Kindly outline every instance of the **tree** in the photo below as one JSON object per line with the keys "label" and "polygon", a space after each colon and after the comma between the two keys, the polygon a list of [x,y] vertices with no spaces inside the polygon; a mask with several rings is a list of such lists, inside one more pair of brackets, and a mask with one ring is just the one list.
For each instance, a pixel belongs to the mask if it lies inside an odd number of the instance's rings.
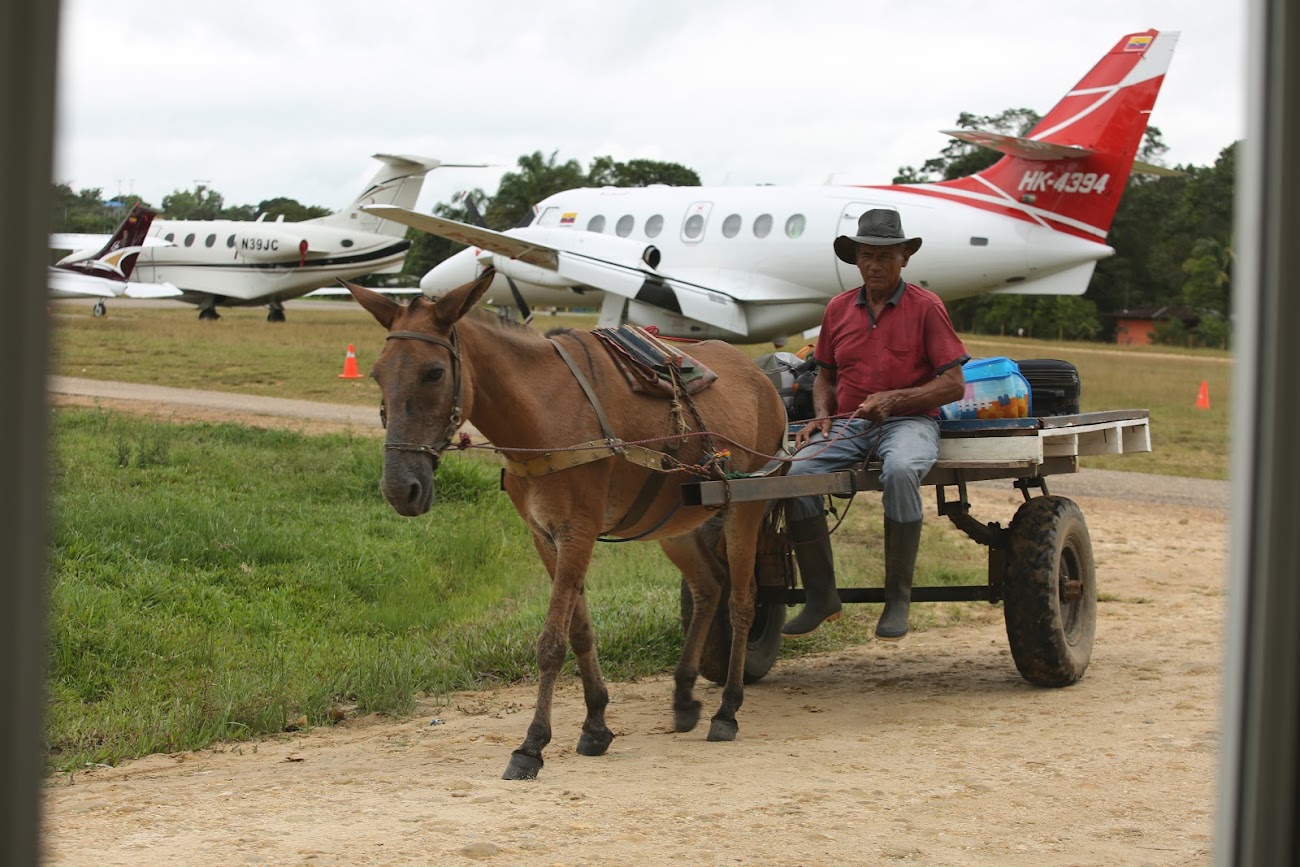
{"label": "tree", "polygon": [[1231,275],[1232,250],[1213,238],[1201,238],[1195,242],[1190,257],[1183,263],[1183,270],[1187,276],[1182,292],[1183,299],[1191,308],[1199,313],[1215,313],[1222,315],[1228,309]]}
{"label": "tree", "polygon": [[52,185],[53,202],[51,231],[58,232],[98,234],[111,232],[135,203],[142,200],[136,195],[125,195],[117,197],[110,202],[104,202],[101,188],[87,188],[74,192],[68,183],[57,183]]}
{"label": "tree", "polygon": [[255,208],[256,214],[265,214],[267,220],[274,220],[281,216],[285,221],[297,222],[330,215],[331,210],[320,206],[308,206],[300,204],[297,200],[285,197],[277,197],[261,201]]}
{"label": "tree", "polygon": [[518,225],[523,218],[529,215],[533,205],[555,193],[571,188],[587,186],[587,177],[578,162],[572,159],[557,164],[557,150],[547,158],[539,151],[518,158],[518,171],[506,173],[502,178],[496,194],[487,206],[484,216],[489,227],[500,230]]}
{"label": "tree", "polygon": [[588,171],[586,186],[644,187],[654,184],[663,184],[675,186],[699,186],[700,180],[695,171],[679,164],[642,159],[636,159],[621,163],[608,156],[593,158]]}
{"label": "tree", "polygon": [[225,206],[223,195],[201,183],[197,183],[193,190],[183,191],[177,190],[162,199],[160,216],[165,219],[182,220],[253,220],[258,212],[252,205]]}

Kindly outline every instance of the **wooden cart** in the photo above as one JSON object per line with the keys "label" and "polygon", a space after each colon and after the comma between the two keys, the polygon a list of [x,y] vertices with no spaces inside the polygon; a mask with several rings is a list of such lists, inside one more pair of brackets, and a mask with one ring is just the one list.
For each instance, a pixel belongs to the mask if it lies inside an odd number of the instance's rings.
{"label": "wooden cart", "polygon": [[[1147,410],[1121,410],[1027,419],[941,422],[940,457],[922,484],[935,487],[938,511],[974,541],[987,547],[987,583],[975,586],[913,587],[913,602],[960,601],[1002,602],[1011,652],[1022,677],[1037,686],[1058,687],[1077,682],[1090,662],[1097,605],[1095,567],[1089,534],[1080,508],[1072,500],[1048,493],[1048,476],[1077,472],[1079,457],[1151,451]],[[756,568],[757,608],[746,660],[746,682],[756,682],[769,672],[777,657],[787,607],[804,602],[804,592],[793,580],[792,556],[784,534],[764,534]],[[729,501],[775,500],[802,495],[852,496],[855,492],[880,490],[878,463],[860,469],[797,477],[770,475],[691,483],[684,492],[685,505],[720,505]],[[1006,527],[997,522],[983,523],[971,515],[966,486],[969,482],[1008,479],[1025,499]],[[700,671],[718,684],[725,681],[730,626],[725,600],[712,627]],[[884,603],[883,588],[839,588],[841,601]],[[689,622],[692,601],[683,584],[683,623]]]}

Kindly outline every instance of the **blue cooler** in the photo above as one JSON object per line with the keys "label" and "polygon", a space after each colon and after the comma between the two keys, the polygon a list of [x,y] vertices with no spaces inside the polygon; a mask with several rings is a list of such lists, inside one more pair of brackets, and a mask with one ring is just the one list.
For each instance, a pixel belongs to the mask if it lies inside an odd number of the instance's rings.
{"label": "blue cooler", "polygon": [[1031,414],[1029,383],[1021,373],[1016,362],[1006,357],[971,359],[962,367],[967,387],[963,398],[940,407],[941,420],[978,420],[1028,418]]}

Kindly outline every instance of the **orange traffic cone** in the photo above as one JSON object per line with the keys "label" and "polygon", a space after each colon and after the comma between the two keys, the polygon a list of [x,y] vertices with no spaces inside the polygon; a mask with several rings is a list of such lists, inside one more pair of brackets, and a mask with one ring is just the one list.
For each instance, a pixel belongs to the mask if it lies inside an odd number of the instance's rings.
{"label": "orange traffic cone", "polygon": [[339,374],[339,378],[345,378],[349,379],[358,378],[362,378],[362,374],[359,373],[353,344],[349,344],[347,350],[344,366],[343,373]]}
{"label": "orange traffic cone", "polygon": [[1206,410],[1210,409],[1207,381],[1203,380],[1200,386],[1195,406],[1198,409],[1202,409]]}

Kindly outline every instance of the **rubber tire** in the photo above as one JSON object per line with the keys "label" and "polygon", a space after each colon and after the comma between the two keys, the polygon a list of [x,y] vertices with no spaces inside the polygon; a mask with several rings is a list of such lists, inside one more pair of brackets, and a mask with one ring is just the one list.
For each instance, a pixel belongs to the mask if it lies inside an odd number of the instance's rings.
{"label": "rubber tire", "polygon": [[[782,640],[781,629],[784,624],[787,606],[781,603],[769,603],[756,605],[755,619],[750,631],[745,660],[743,683],[748,684],[756,683],[769,673],[778,656]],[[722,597],[707,636],[701,656],[699,674],[716,684],[725,685],[730,657],[731,627],[729,613],[730,584],[724,584]],[[689,628],[693,612],[693,599],[687,582],[683,579],[681,583],[681,618],[683,633]]]}
{"label": "rubber tire", "polygon": [[[1095,564],[1088,530],[1079,506],[1065,497],[1040,496],[1023,503],[1011,522],[1003,590],[1006,627],[1011,652],[1017,668],[1026,681],[1037,686],[1057,688],[1073,684],[1083,676],[1090,660],[1095,635],[1097,600]],[[1079,581],[1078,598],[1068,601],[1064,598],[1068,578]]]}

